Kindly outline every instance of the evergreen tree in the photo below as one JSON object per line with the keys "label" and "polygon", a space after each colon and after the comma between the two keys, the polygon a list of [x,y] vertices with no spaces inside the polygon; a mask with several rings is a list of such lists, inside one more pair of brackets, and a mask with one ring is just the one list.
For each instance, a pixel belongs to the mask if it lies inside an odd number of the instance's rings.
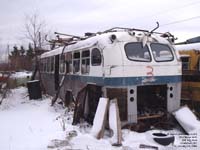
{"label": "evergreen tree", "polygon": [[17,71],[18,70],[32,70],[33,66],[33,59],[35,55],[34,52],[34,50],[31,44],[30,45],[29,43],[27,51],[23,46],[20,46],[20,49],[16,46],[13,47],[13,50],[9,56],[10,62],[13,70]]}
{"label": "evergreen tree", "polygon": [[19,69],[19,63],[20,51],[19,51],[17,46],[16,45],[13,47],[13,51],[12,51],[10,56],[9,54],[9,58],[11,63],[12,69],[17,70]]}
{"label": "evergreen tree", "polygon": [[16,57],[20,56],[20,53],[17,46],[16,45],[13,47],[13,51],[12,51],[10,56],[12,57]]}
{"label": "evergreen tree", "polygon": [[34,56],[33,48],[29,42],[28,49],[26,55],[27,57],[32,59]]}
{"label": "evergreen tree", "polygon": [[25,54],[25,50],[23,46],[21,46],[20,49],[20,56],[23,56]]}

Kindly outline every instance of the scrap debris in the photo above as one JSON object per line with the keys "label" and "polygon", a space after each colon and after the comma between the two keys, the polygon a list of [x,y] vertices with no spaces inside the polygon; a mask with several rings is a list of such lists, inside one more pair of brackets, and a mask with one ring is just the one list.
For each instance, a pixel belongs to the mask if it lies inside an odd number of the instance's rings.
{"label": "scrap debris", "polygon": [[182,107],[176,111],[174,112],[173,113],[174,116],[178,122],[185,131],[188,135],[189,134],[199,131],[197,130],[200,130],[200,122],[194,114],[187,106],[184,106]]}
{"label": "scrap debris", "polygon": [[[109,113],[109,127],[112,133],[112,138],[111,138],[113,147],[114,146],[121,146],[122,144],[122,136],[121,127],[121,123],[119,115],[119,110],[117,102],[117,99],[113,99],[109,101],[107,98],[100,98],[99,102],[95,116],[92,129],[91,132],[92,135],[98,139],[102,138],[104,134],[104,130],[106,125],[106,118],[108,111]],[[108,109],[108,105],[109,107],[109,112]]]}
{"label": "scrap debris", "polygon": [[158,147],[156,146],[147,145],[143,144],[141,144],[138,146],[142,149],[151,149],[158,150]]}

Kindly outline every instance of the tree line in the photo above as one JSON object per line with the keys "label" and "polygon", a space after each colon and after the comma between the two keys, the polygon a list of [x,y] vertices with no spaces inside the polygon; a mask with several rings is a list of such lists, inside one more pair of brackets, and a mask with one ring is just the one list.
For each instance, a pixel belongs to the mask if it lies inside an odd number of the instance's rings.
{"label": "tree line", "polygon": [[27,15],[26,14],[24,24],[23,26],[24,34],[23,38],[27,41],[28,41],[28,48],[24,48],[24,46],[14,46],[11,51],[8,57],[9,61],[9,63],[8,64],[4,63],[5,64],[0,64],[0,70],[3,71],[9,70],[16,71],[25,70],[32,71],[34,70],[34,66],[32,65],[36,64],[37,60],[37,57],[34,57],[40,55],[46,51],[47,51],[47,49],[43,47],[47,44],[45,38],[45,37],[50,34],[50,31],[47,32],[46,24],[45,22],[36,11],[35,13]]}
{"label": "tree line", "polygon": [[24,70],[29,70],[29,71],[33,69],[33,59],[35,56],[34,48],[33,48],[31,44],[29,44],[27,49],[24,48],[24,46],[19,46],[21,47],[14,46],[13,49],[9,55],[9,70],[13,70],[17,71]]}

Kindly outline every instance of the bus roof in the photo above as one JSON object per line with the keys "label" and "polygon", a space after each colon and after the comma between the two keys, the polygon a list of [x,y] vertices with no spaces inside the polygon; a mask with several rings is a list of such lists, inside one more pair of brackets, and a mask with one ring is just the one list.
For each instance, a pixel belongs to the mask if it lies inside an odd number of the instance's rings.
{"label": "bus roof", "polygon": [[90,48],[93,47],[98,44],[99,47],[104,47],[112,43],[111,39],[110,39],[112,35],[115,35],[116,37],[116,41],[119,42],[131,42],[129,41],[138,42],[142,42],[144,37],[146,36],[148,40],[151,41],[162,43],[169,44],[169,41],[166,39],[160,36],[159,34],[153,33],[149,36],[147,37],[147,32],[138,31],[134,31],[131,33],[127,31],[119,31],[115,32],[108,32],[96,35],[88,38],[84,40],[77,41],[77,43],[69,45],[65,47],[64,51],[63,50],[64,46],[61,47],[54,50],[52,50],[41,55],[41,59],[42,58],[48,57],[60,54],[63,52],[75,51],[77,50]]}

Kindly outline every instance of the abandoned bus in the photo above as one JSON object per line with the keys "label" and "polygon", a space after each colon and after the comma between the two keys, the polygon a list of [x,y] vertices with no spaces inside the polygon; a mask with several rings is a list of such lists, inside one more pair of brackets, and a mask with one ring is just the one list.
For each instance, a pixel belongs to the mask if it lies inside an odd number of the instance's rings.
{"label": "abandoned bus", "polygon": [[183,103],[185,103],[189,105],[192,105],[193,108],[196,108],[197,111],[200,112],[199,105],[200,107],[200,93],[199,95],[200,89],[200,43],[193,43],[195,44],[190,44],[176,45],[176,49],[179,51],[182,62],[182,85],[181,100],[182,98]]}
{"label": "abandoned bus", "polygon": [[55,94],[64,75],[66,79],[63,81],[63,85],[60,90],[60,98],[67,103],[74,98],[76,101],[79,116],[92,123],[100,97],[107,97],[110,99],[117,98],[119,107],[120,118],[123,124],[130,123],[136,123],[140,120],[159,117],[166,113],[169,113],[179,108],[180,104],[181,78],[181,63],[178,56],[175,52],[170,40],[161,36],[161,34],[153,33],[143,30],[131,30],[113,29],[108,31],[96,34],[83,40],[76,41],[76,43],[47,52],[41,55],[40,62],[40,66],[41,78],[47,93],[51,95]]}

